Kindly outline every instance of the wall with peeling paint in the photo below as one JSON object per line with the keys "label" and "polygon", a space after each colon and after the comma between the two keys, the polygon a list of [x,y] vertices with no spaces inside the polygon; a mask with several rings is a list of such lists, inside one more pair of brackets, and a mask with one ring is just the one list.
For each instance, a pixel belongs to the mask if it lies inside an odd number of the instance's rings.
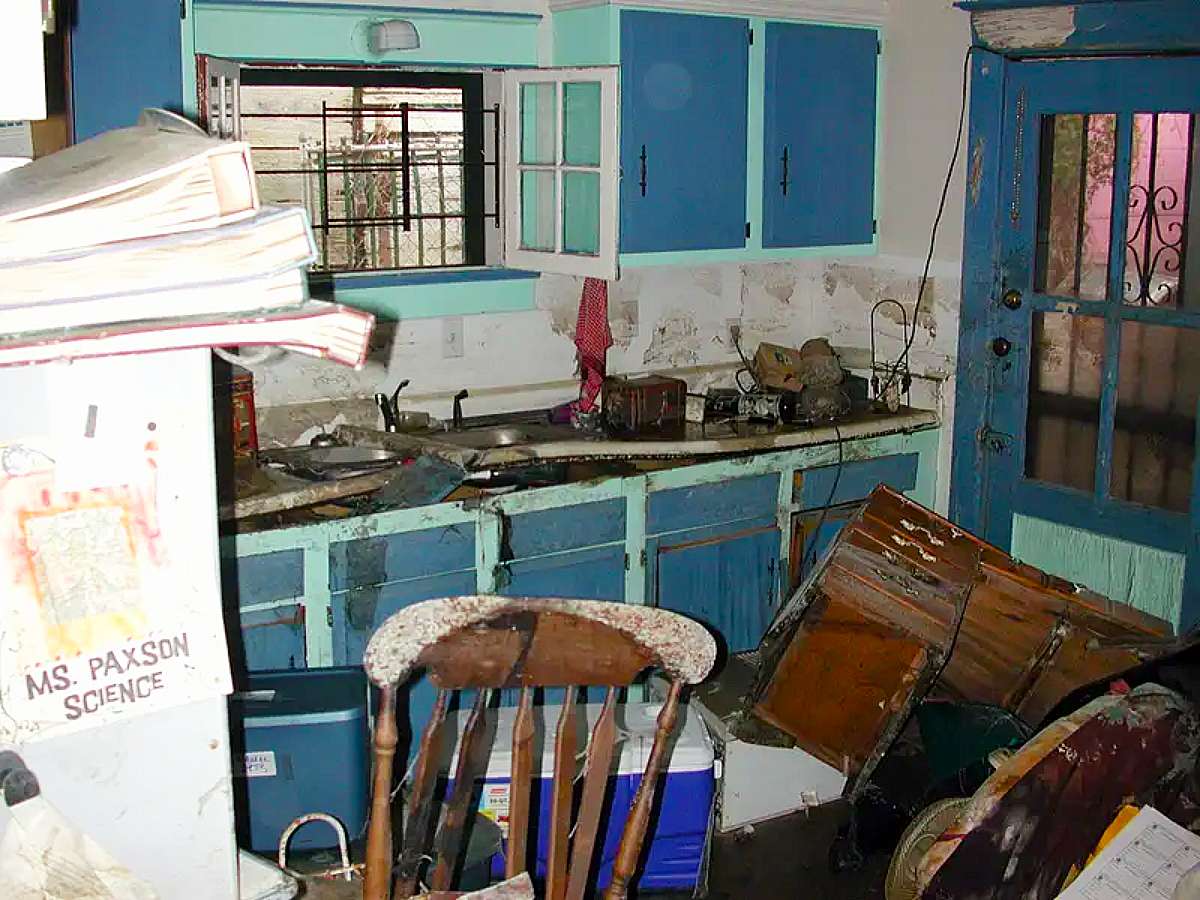
{"label": "wall with peeling paint", "polygon": [[[962,55],[970,41],[967,17],[945,0],[892,0],[886,29],[885,90],[881,175],[879,256],[761,263],[627,268],[610,289],[609,313],[615,345],[608,355],[611,373],[671,372],[687,379],[694,389],[730,383],[740,363],[728,337],[728,320],[740,320],[747,354],[761,341],[797,345],[812,336],[827,336],[835,346],[855,348],[846,361],[857,369],[869,361],[871,305],[884,298],[898,299],[911,309],[957,123]],[[473,414],[552,405],[577,395],[573,334],[581,283],[571,277],[543,276],[538,283],[535,310],[465,317],[462,358],[442,358],[442,319],[400,321],[361,373],[296,356],[276,357],[255,369],[262,440],[288,444],[307,437],[317,426],[342,421],[374,423],[370,395],[408,377],[407,406],[448,418],[452,393],[465,386],[471,391],[463,412]],[[948,424],[952,416],[965,160],[961,159],[941,227],[931,278],[921,302],[912,354],[914,404],[939,410]],[[894,307],[879,316],[880,355],[892,360],[903,343]],[[940,452],[938,506],[945,509],[950,441],[945,427]]]}

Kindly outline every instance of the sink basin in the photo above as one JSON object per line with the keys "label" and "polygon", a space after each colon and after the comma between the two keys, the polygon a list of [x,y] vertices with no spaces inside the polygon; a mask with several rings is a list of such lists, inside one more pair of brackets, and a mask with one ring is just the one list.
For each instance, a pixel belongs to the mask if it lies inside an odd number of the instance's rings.
{"label": "sink basin", "polygon": [[473,449],[501,448],[567,440],[578,440],[581,433],[568,426],[539,423],[511,423],[484,427],[467,427],[456,431],[452,430],[436,435],[436,441]]}
{"label": "sink basin", "polygon": [[503,426],[499,427],[466,429],[459,431],[450,431],[437,436],[439,440],[462,446],[475,448],[507,447],[516,445],[534,443],[537,439],[529,428],[517,426]]}

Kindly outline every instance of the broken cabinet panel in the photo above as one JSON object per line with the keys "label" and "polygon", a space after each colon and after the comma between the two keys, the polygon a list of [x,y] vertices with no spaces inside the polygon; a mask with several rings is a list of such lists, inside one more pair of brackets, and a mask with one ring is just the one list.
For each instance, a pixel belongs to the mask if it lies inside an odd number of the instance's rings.
{"label": "broken cabinet panel", "polygon": [[825,557],[772,623],[761,647],[762,665],[752,696],[755,714],[792,736],[802,748],[851,776],[851,790],[866,779],[913,707],[935,683],[940,696],[1001,706],[1035,725],[1071,689],[1129,668],[1164,647],[1171,633],[1170,624],[1024,565],[881,484],[841,532]]}

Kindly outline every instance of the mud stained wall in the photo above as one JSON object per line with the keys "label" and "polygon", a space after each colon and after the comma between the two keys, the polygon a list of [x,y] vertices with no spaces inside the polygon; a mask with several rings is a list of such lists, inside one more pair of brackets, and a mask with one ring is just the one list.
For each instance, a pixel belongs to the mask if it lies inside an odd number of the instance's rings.
{"label": "mud stained wall", "polygon": [[[899,299],[911,312],[958,119],[962,58],[970,39],[968,17],[945,0],[891,0],[885,31],[884,82],[879,211],[879,255],[849,259],[810,258],[779,262],[705,263],[702,255],[683,265],[648,268],[624,266],[620,280],[610,285],[609,316],[615,344],[607,359],[611,373],[669,372],[686,378],[693,389],[730,384],[740,361],[729,339],[729,321],[739,322],[747,355],[762,341],[795,345],[812,336],[827,336],[835,346],[852,348],[845,361],[858,371],[869,363],[871,305],[883,298]],[[538,281],[534,310],[464,317],[462,357],[443,359],[443,319],[404,320],[384,330],[369,366],[359,373],[290,354],[255,369],[262,441],[286,445],[311,436],[317,427],[343,421],[374,425],[378,418],[369,396],[408,377],[407,406],[449,417],[451,395],[464,386],[472,392],[463,409],[466,415],[552,405],[576,396],[574,332],[581,282],[568,277],[544,276]],[[946,508],[958,317],[964,178],[970,155],[964,145],[950,190],[928,282],[919,307],[912,356],[914,405],[939,410],[944,422],[939,463],[938,506]],[[894,306],[878,316],[880,356],[892,360],[904,341]]]}

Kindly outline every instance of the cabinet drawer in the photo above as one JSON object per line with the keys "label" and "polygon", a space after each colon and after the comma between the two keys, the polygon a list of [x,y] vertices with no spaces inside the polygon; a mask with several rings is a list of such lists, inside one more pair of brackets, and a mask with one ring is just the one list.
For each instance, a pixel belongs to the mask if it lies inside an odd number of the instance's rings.
{"label": "cabinet drawer", "polygon": [[[915,487],[919,460],[918,454],[899,454],[872,459],[845,463],[839,477],[836,466],[825,466],[796,473],[793,496],[803,509],[809,509],[864,500],[881,482],[900,492],[911,490]],[[836,491],[831,497],[836,478]]]}
{"label": "cabinet drawer", "polygon": [[766,474],[733,479],[727,481],[666,490],[651,493],[648,498],[646,530],[648,534],[660,534],[691,528],[752,519],[775,520],[778,499],[779,474]]}

